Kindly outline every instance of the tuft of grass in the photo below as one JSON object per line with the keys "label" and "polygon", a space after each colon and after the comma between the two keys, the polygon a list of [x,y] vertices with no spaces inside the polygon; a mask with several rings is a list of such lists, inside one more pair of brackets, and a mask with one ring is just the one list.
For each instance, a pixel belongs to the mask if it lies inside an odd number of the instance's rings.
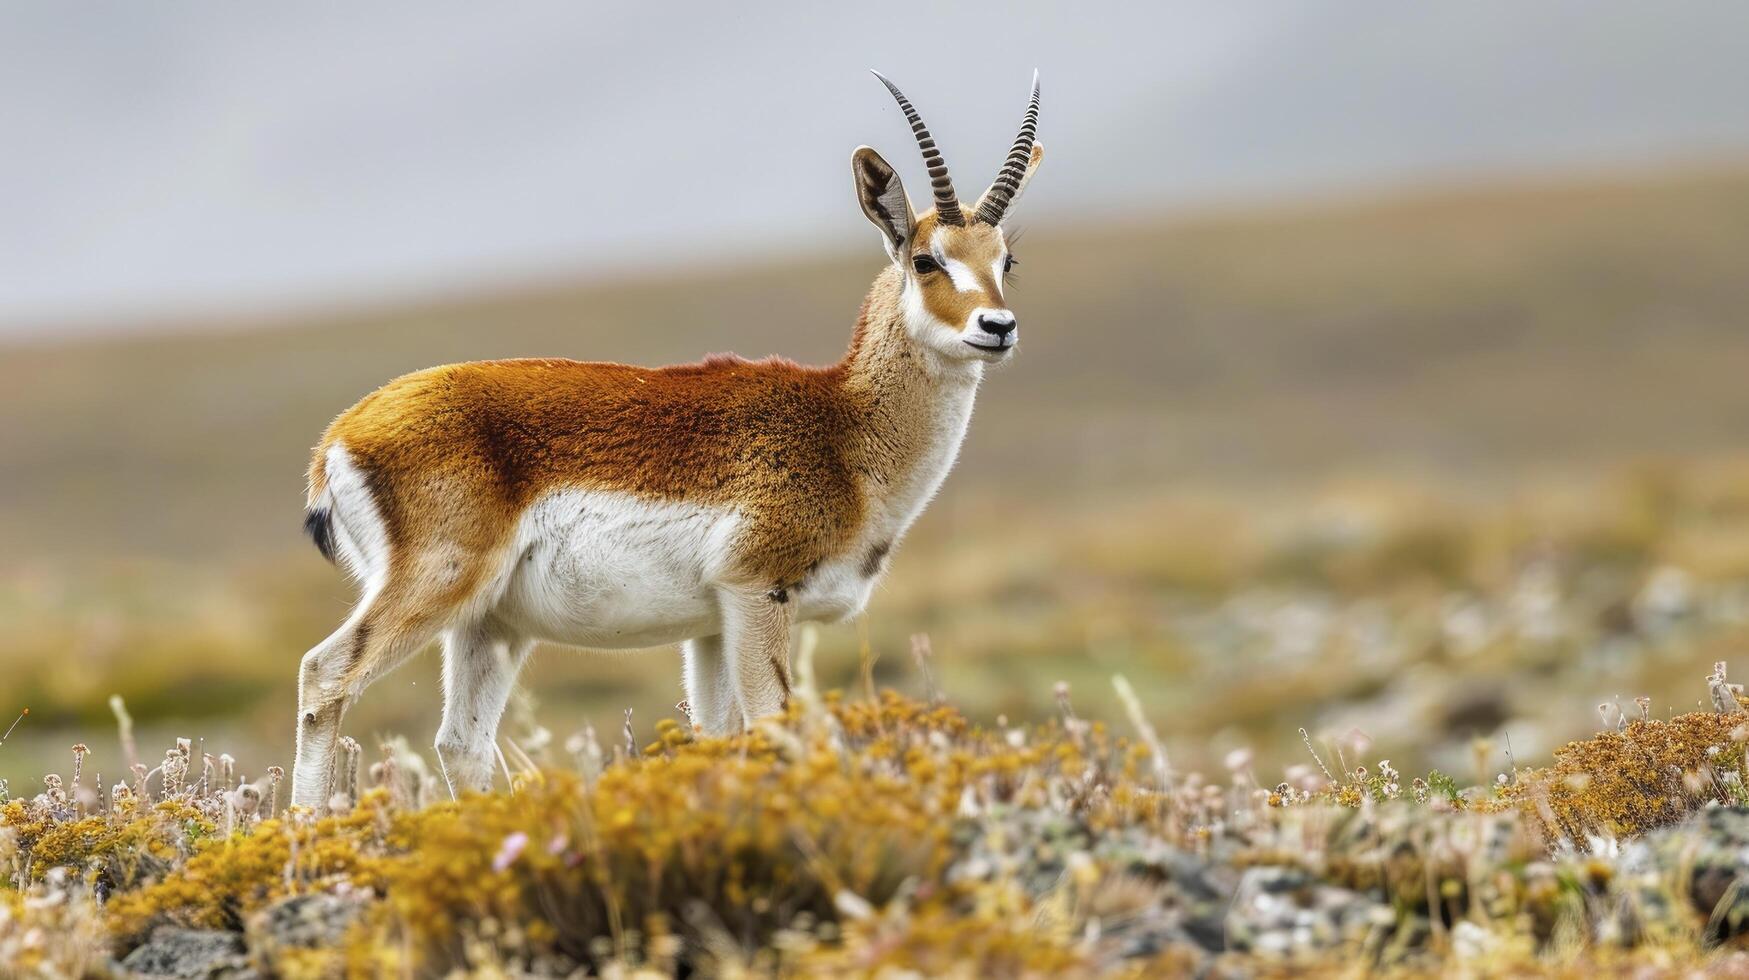
{"label": "tuft of grass", "polygon": [[1749,737],[1749,715],[1694,712],[1665,720],[1634,720],[1619,731],[1605,731],[1587,740],[1571,742],[1555,752],[1555,765],[1521,775],[1508,795],[1551,814],[1556,835],[1578,840],[1597,837],[1625,838],[1677,822],[1708,803],[1739,804],[1747,803],[1743,789],[1745,737]]}

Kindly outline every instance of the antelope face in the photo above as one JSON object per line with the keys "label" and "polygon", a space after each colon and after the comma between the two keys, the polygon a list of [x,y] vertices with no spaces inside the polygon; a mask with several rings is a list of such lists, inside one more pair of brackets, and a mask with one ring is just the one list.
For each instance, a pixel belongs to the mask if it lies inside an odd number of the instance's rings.
{"label": "antelope face", "polygon": [[1005,281],[1015,262],[999,226],[976,223],[961,226],[943,225],[931,213],[919,220],[914,243],[907,248],[904,263],[908,320],[914,338],[949,357],[994,361],[1004,359],[1018,343],[1017,321],[1004,296]]}
{"label": "antelope face", "polygon": [[891,82],[876,73],[897,101],[912,128],[930,178],[934,208],[917,217],[894,169],[873,149],[861,146],[853,156],[853,174],[859,202],[867,218],[880,230],[886,249],[905,277],[904,298],[906,324],[912,338],[945,357],[965,361],[996,361],[1005,358],[1018,343],[1017,321],[1004,296],[1005,281],[1015,262],[1001,229],[1002,220],[1042,160],[1042,147],[1035,142],[1039,102],[1037,74],[1019,133],[999,173],[969,214],[961,207],[941,153],[911,103]]}

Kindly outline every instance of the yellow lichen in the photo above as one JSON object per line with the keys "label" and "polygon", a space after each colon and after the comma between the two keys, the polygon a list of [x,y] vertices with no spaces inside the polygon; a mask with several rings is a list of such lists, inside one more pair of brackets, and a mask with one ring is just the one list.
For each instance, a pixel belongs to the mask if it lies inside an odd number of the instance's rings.
{"label": "yellow lichen", "polygon": [[1587,740],[1571,742],[1554,753],[1555,765],[1521,773],[1505,797],[1548,826],[1551,835],[1583,841],[1590,836],[1626,837],[1677,821],[1709,801],[1736,802],[1746,774],[1743,743],[1732,736],[1749,720],[1749,715],[1694,712],[1666,720],[1634,720],[1619,731],[1605,731]]}

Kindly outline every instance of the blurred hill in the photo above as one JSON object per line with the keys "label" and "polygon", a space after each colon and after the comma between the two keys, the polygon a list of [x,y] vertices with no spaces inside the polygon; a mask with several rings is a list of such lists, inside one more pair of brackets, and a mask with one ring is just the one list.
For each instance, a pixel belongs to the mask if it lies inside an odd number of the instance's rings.
{"label": "blurred hill", "polygon": [[[1164,223],[1138,216],[1120,227],[1043,226],[1021,235],[1015,304],[1027,328],[1019,360],[989,378],[950,499],[998,485],[1069,498],[1172,479],[1229,483],[1361,468],[1418,469],[1462,479],[1625,455],[1699,452],[1749,443],[1749,276],[1749,169],[1673,175],[1479,187]],[[136,555],[216,560],[295,547],[307,451],[329,418],[393,375],[447,361],[530,355],[667,364],[722,350],[824,361],[838,357],[880,253],[867,252],[603,286],[552,284],[435,305],[385,309],[280,325],[222,323],[200,333],[0,348],[1,539],[15,566]]]}

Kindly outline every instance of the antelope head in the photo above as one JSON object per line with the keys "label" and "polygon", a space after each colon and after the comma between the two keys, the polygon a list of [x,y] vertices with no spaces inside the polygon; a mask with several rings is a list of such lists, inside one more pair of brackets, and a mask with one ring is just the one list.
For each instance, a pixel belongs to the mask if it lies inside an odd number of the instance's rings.
{"label": "antelope head", "polygon": [[941,151],[912,104],[892,82],[875,72],[897,101],[910,124],[930,180],[933,199],[930,209],[917,215],[894,168],[869,146],[858,147],[853,156],[855,186],[863,212],[880,232],[887,251],[904,278],[902,299],[907,329],[914,340],[952,360],[994,362],[1008,357],[1018,342],[1017,321],[1003,293],[1016,261],[1008,246],[1001,223],[1039,165],[1043,152],[1036,140],[1039,100],[1038,77],[1034,74],[1029,102],[1018,134],[998,174],[968,214],[959,201]]}

